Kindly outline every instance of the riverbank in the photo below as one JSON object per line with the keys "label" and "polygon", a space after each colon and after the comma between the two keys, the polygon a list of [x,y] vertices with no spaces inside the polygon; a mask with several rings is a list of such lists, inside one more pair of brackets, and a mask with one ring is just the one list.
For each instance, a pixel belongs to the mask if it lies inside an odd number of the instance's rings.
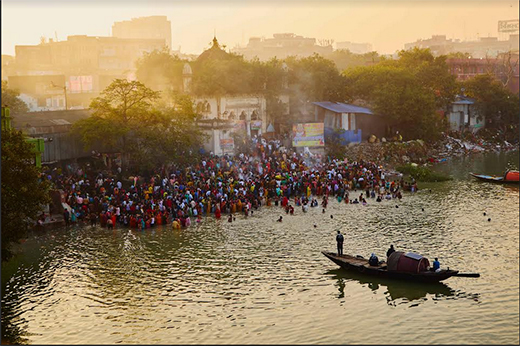
{"label": "riverbank", "polygon": [[387,169],[394,170],[399,166],[410,163],[423,164],[444,162],[456,157],[467,156],[475,153],[498,152],[505,152],[518,149],[518,144],[513,144],[503,140],[494,139],[493,141],[483,139],[475,136],[463,138],[456,138],[445,134],[442,139],[434,143],[430,143],[419,140],[413,140],[405,142],[370,143],[366,142],[349,145],[346,149],[346,157],[350,160],[361,160],[377,162],[383,162]]}

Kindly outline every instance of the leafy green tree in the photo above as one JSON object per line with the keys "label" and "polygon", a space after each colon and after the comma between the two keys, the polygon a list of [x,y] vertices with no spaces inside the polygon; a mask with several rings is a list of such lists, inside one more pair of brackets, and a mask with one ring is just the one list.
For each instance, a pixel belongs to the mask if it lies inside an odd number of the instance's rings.
{"label": "leafy green tree", "polygon": [[512,93],[490,74],[478,75],[473,78],[469,79],[463,83],[466,94],[476,100],[476,106],[479,112],[479,115],[485,117],[488,127],[501,129],[503,130],[512,125],[518,125],[520,116],[519,101],[519,95]]}
{"label": "leafy green tree", "polygon": [[338,69],[338,70],[342,71],[348,68],[360,66],[364,66],[376,64],[383,59],[377,52],[370,52],[363,54],[359,54],[353,53],[347,49],[339,49],[341,50],[336,50],[329,54],[324,57],[334,62]]}
{"label": "leafy green tree", "polygon": [[339,128],[341,129],[335,129],[333,133],[327,138],[325,145],[327,155],[331,158],[343,159],[346,154],[346,146],[343,142],[341,135],[345,133],[346,130]]}
{"label": "leafy green tree", "polygon": [[414,74],[415,78],[420,82],[422,86],[434,94],[436,107],[443,110],[448,111],[450,105],[453,101],[459,89],[455,76],[450,73],[450,69],[446,62],[447,56],[434,57],[429,49],[423,49],[415,48],[407,51],[403,50],[398,53],[399,59],[397,60],[398,66],[411,70]]}
{"label": "leafy green tree", "polygon": [[137,154],[137,161],[140,166],[148,165],[148,169],[161,166],[166,162],[174,162],[178,164],[187,164],[192,163],[197,159],[199,150],[204,136],[196,122],[200,116],[194,110],[192,99],[188,95],[182,94],[172,94],[173,106],[164,108],[155,114],[155,122],[149,126],[142,128],[139,133],[139,136],[143,145],[140,145]]}
{"label": "leafy green tree", "polygon": [[1,94],[2,106],[6,106],[10,108],[12,114],[18,114],[27,112],[29,110],[27,105],[24,101],[19,98],[20,92],[14,89],[9,89],[7,81],[2,81],[1,88]]}
{"label": "leafy green tree", "polygon": [[195,64],[193,79],[193,90],[196,95],[205,96],[222,97],[226,95],[237,94],[245,94],[254,92],[250,82],[252,79],[252,70],[249,63],[240,56],[232,54],[228,54],[225,58],[217,59],[206,59]]}
{"label": "leafy green tree", "polygon": [[451,52],[445,55],[449,59],[467,59],[471,58],[471,54],[466,52]]}
{"label": "leafy green tree", "polygon": [[458,89],[455,77],[450,74],[444,56],[434,57],[428,49],[414,49],[409,51],[400,51],[398,60],[382,60],[379,64],[372,66],[366,66],[347,69],[344,73],[349,85],[347,89],[349,101],[363,99],[374,111],[387,117],[390,123],[400,130],[405,138],[412,138],[433,139],[439,136],[443,126],[442,118],[437,113],[438,109],[447,110],[453,100]]}
{"label": "leafy green tree", "polygon": [[172,93],[172,106],[158,106],[159,93],[148,88],[143,84],[137,81],[116,80],[103,91],[100,97],[96,98],[91,102],[92,116],[88,118],[77,122],[73,127],[73,133],[79,134],[87,148],[92,148],[96,145],[102,144],[104,150],[123,153],[125,168],[131,164],[137,169],[144,171],[153,169],[171,161],[187,161],[192,158],[187,155],[195,154],[200,146],[202,135],[199,129],[195,126],[196,115],[193,109],[193,103],[187,95]]}
{"label": "leafy green tree", "polygon": [[91,101],[90,107],[93,111],[92,116],[77,122],[73,127],[73,133],[80,134],[86,147],[91,148],[96,143],[100,144],[109,151],[116,151],[125,154],[129,154],[135,149],[137,144],[133,135],[142,128],[154,122],[152,104],[159,99],[159,93],[148,88],[140,82],[115,79],[99,96]]}
{"label": "leafy green tree", "polygon": [[136,73],[138,80],[152,89],[160,91],[171,90],[175,90],[180,91],[182,87],[183,75],[182,73],[184,64],[188,61],[179,58],[178,56],[170,54],[166,48],[162,50],[155,50],[149,53],[145,53],[136,63],[137,69]]}
{"label": "leafy green tree", "polygon": [[314,56],[303,58],[290,57],[285,60],[289,68],[289,81],[290,109],[293,117],[297,118],[306,111],[313,112],[312,107],[312,102],[321,101],[335,101],[344,102],[347,96],[346,89],[346,79],[340,74],[333,61],[327,59],[317,54],[312,55]]}
{"label": "leafy green tree", "polygon": [[289,78],[289,84],[295,86],[304,93],[306,100],[311,102],[324,100],[333,101],[345,101],[345,78],[340,74],[333,61],[327,59],[315,53],[313,56],[299,59],[294,57],[288,57],[287,62],[290,69]]}
{"label": "leafy green tree", "polygon": [[2,261],[6,260],[12,256],[11,245],[25,237],[28,228],[37,218],[42,211],[44,205],[50,202],[48,182],[40,176],[40,170],[35,166],[33,146],[26,141],[21,131],[6,129],[2,128],[1,154],[2,160],[1,172],[2,176],[1,182],[2,204],[1,217]]}

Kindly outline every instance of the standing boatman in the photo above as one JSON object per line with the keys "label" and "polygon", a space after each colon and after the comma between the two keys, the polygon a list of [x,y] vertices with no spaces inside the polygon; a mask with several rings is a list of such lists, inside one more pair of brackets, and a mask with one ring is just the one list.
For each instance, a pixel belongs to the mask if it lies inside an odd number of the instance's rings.
{"label": "standing boatman", "polygon": [[340,231],[338,229],[336,239],[337,244],[338,256],[343,255],[343,246],[344,238]]}

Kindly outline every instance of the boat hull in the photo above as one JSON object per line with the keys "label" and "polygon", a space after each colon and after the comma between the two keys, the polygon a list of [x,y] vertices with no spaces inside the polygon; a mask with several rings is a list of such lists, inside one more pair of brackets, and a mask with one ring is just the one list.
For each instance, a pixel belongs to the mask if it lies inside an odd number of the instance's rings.
{"label": "boat hull", "polygon": [[343,269],[356,271],[366,275],[377,276],[375,277],[420,282],[439,282],[456,275],[459,271],[449,270],[442,270],[439,272],[427,272],[413,273],[388,271],[385,264],[378,266],[371,266],[368,264],[368,260],[346,255],[339,256],[334,253],[322,251],[323,255],[324,255]]}
{"label": "boat hull", "polygon": [[513,180],[505,180],[504,177],[496,176],[481,175],[473,173],[469,174],[482,181],[497,183],[514,184],[519,184],[519,181]]}

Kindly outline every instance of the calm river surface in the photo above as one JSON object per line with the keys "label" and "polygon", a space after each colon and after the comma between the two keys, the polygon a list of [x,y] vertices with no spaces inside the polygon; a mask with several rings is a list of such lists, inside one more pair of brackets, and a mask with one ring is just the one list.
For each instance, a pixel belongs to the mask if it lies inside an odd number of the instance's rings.
{"label": "calm river surface", "polygon": [[[305,215],[298,208],[294,216],[285,215],[278,207],[264,207],[246,220],[241,214],[234,223],[206,218],[203,223],[184,230],[158,228],[142,232],[119,228],[113,231],[82,226],[59,229],[31,236],[23,246],[25,251],[2,269],[2,322],[21,335],[29,343],[105,344],[122,343],[239,343],[324,343],[433,344],[462,343],[519,344],[519,187],[481,183],[468,176],[468,172],[502,173],[506,167],[518,167],[518,152],[505,154],[488,154],[450,161],[436,167],[453,175],[455,180],[443,183],[420,184],[417,194],[406,193],[402,201],[369,202],[369,206],[349,205],[332,200],[326,214],[314,207]],[[398,249],[418,252],[430,258],[439,257],[441,266],[481,274],[480,278],[451,278],[438,285],[428,285],[376,280],[341,270],[321,254],[321,249],[334,251],[336,229],[346,233],[345,253],[368,256],[375,251],[383,259],[390,243]],[[275,222],[279,215],[285,216],[283,223]]]}

